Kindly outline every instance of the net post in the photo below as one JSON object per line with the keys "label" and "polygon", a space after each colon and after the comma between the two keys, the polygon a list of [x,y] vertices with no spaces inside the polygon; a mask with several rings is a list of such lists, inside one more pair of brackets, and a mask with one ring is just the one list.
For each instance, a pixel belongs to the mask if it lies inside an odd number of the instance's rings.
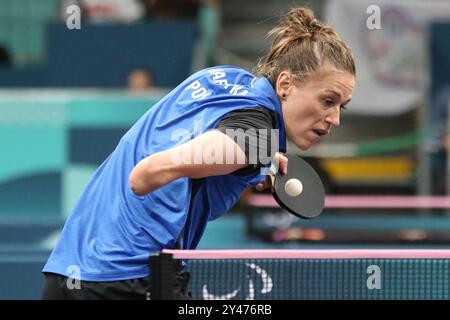
{"label": "net post", "polygon": [[169,253],[157,252],[151,252],[149,258],[150,271],[149,282],[149,286],[147,294],[147,300],[173,300],[174,298],[173,294],[175,286],[176,262],[173,258],[173,255]]}

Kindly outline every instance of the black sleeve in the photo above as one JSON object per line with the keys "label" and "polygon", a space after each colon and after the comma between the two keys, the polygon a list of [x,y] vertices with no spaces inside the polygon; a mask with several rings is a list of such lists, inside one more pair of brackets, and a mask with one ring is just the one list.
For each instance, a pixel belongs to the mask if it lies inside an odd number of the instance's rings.
{"label": "black sleeve", "polygon": [[231,112],[219,121],[215,128],[233,139],[240,147],[244,152],[250,165],[234,172],[235,174],[246,175],[263,165],[260,160],[260,154],[270,158],[275,150],[271,150],[271,129],[275,128],[276,119],[274,112],[262,107],[255,107],[257,108],[235,110]]}

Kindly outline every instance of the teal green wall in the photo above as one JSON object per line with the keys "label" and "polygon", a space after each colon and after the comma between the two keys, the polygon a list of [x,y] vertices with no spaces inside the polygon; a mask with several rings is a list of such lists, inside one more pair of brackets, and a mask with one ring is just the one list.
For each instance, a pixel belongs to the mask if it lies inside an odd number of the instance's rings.
{"label": "teal green wall", "polygon": [[71,91],[5,90],[0,92],[0,215],[10,217],[25,216],[58,216],[65,217],[70,211],[84,187],[98,166],[113,150],[122,135],[130,128],[132,124],[159,100],[166,92],[158,91],[145,95],[131,95],[124,91]]}

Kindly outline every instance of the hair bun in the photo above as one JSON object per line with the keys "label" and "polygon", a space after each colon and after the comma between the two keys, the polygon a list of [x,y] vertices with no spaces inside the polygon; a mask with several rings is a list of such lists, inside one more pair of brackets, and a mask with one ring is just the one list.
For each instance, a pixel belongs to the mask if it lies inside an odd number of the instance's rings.
{"label": "hair bun", "polygon": [[330,25],[323,24],[317,19],[316,19],[312,10],[305,8],[300,7],[291,9],[281,20],[279,24],[268,33],[268,36],[273,38],[271,47],[267,54],[262,58],[258,64],[256,74],[266,76],[273,84],[282,70],[290,70],[299,79],[307,79],[309,75],[319,70],[325,61],[337,68],[338,70],[342,70],[354,75],[356,74],[353,57],[350,50]]}
{"label": "hair bun", "polygon": [[321,23],[316,19],[312,10],[305,8],[294,8],[289,11],[287,17],[287,21],[286,21],[291,29],[297,31],[302,32],[309,31],[313,31],[322,27]]}
{"label": "hair bun", "polygon": [[312,28],[321,27],[322,27],[322,26],[318,19],[314,18],[313,18],[310,23],[310,25]]}

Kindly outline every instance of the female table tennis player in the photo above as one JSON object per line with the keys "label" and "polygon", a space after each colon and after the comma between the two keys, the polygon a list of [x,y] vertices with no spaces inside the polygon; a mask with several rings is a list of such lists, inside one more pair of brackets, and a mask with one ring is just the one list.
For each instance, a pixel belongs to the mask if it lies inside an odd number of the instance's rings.
{"label": "female table tennis player", "polygon": [[[260,189],[265,186],[265,178],[260,169],[269,165],[259,160],[249,161],[254,146],[237,142],[229,134],[235,130],[273,129],[278,131],[277,150],[267,150],[272,141],[270,135],[262,137],[263,130],[252,131],[259,139],[257,154],[285,153],[287,137],[301,149],[306,150],[334,127],[339,125],[341,109],[349,102],[355,85],[355,66],[350,50],[331,27],[321,24],[307,8],[293,8],[270,33],[273,38],[272,46],[257,66],[256,76],[238,67],[222,66],[199,71],[188,78],[142,116],[122,138],[116,148],[95,173],[66,222],[59,240],[43,270],[45,277],[44,299],[145,299],[149,273],[149,252],[170,248],[194,249],[199,242],[208,221],[217,218],[229,210],[237,201],[245,188],[256,185]],[[188,274],[179,272],[175,298],[189,298],[186,292]],[[206,157],[214,148],[216,158],[223,150],[223,163],[207,161]],[[286,172],[286,159],[280,155],[280,170]],[[235,150],[232,162],[226,154],[231,150]]]}

